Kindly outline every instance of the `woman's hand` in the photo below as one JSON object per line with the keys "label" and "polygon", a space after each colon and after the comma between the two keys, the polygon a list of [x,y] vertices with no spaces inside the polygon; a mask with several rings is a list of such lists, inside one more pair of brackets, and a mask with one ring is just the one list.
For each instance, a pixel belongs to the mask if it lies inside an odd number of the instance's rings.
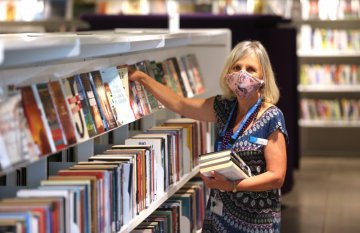
{"label": "woman's hand", "polygon": [[148,77],[149,76],[145,73],[141,71],[137,70],[133,70],[129,69],[128,73],[129,79],[129,81],[140,81]]}
{"label": "woman's hand", "polygon": [[[211,177],[209,177],[205,176],[200,173],[200,175],[205,185],[210,188],[214,189],[218,189],[224,191],[233,191],[233,182],[229,181],[226,177],[214,171],[211,172]],[[238,183],[237,181],[236,184]]]}

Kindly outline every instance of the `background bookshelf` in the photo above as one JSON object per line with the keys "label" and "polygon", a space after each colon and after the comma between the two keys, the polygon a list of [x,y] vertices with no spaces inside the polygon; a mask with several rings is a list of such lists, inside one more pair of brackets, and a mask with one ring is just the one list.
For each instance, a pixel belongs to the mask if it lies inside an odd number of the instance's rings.
{"label": "background bookshelf", "polygon": [[300,147],[302,155],[322,155],[357,156],[357,152],[360,148],[358,142],[354,139],[359,137],[359,125],[360,72],[359,68],[360,48],[360,14],[359,3],[355,1],[332,1],[326,8],[322,6],[326,1],[302,1],[302,19],[294,21],[298,28],[298,42],[299,77],[297,89],[300,95],[299,106],[301,110],[298,123],[300,128]]}
{"label": "background bookshelf", "polygon": [[[6,88],[10,85],[20,86],[62,79],[78,73],[86,72],[120,64],[132,64],[145,59],[160,60],[170,57],[189,53],[193,53],[197,56],[206,91],[200,95],[204,97],[218,94],[218,85],[213,80],[219,77],[223,65],[218,60],[224,61],[231,48],[231,32],[227,29],[199,29],[197,30],[181,30],[176,33],[170,33],[166,30],[148,31],[144,30],[130,33],[126,33],[114,30],[110,31],[85,32],[77,33],[53,33],[5,35],[0,35],[0,52],[1,58],[0,67],[1,85],[3,93],[2,98],[6,97]],[[85,161],[91,156],[107,149],[110,144],[122,144],[132,133],[127,125],[123,125],[90,138],[85,141],[70,145],[63,149],[54,153],[44,154],[39,158],[14,165],[0,172],[0,198],[14,197],[19,189],[39,187],[41,180],[46,180],[49,175],[54,174],[60,169],[67,168],[76,162]],[[188,173],[180,181],[171,186],[168,192],[152,204],[150,208],[143,212],[127,226],[122,232],[130,231],[190,179],[198,173],[198,166]],[[140,130],[146,130],[153,126],[161,124],[170,118],[180,117],[164,108],[141,118]],[[208,53],[217,54],[217,59],[210,58]]]}

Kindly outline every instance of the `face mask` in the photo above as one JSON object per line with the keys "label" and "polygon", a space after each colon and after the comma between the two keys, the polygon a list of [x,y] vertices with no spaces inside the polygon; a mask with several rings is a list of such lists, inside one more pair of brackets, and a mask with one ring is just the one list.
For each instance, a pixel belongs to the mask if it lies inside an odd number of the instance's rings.
{"label": "face mask", "polygon": [[252,76],[246,72],[242,70],[238,72],[234,72],[225,76],[225,79],[229,87],[238,97],[243,98],[247,98],[253,94],[255,92],[263,85],[264,81]]}

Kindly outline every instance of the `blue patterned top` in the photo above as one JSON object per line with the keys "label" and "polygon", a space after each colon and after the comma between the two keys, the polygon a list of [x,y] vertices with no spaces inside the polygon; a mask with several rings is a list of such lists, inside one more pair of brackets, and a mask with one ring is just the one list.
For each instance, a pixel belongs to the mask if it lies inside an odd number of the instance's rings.
{"label": "blue patterned top", "polygon": [[[206,209],[206,214],[202,231],[206,233],[209,232],[233,233],[237,232],[242,233],[273,233],[280,232],[280,212],[281,208],[280,199],[280,190],[276,189],[260,192],[222,192],[216,189],[212,189]],[[264,145],[252,143],[250,141],[250,136],[254,137],[266,139],[275,131],[280,130],[288,142],[288,138],[283,115],[280,109],[273,105],[265,111],[259,118],[254,121],[250,128],[245,131],[243,135],[239,135],[237,139],[232,146],[232,150],[239,154],[244,161],[250,168],[253,175],[257,175],[266,172],[266,162],[264,156]],[[216,127],[217,125],[218,135],[223,129],[233,105],[237,104],[236,100],[227,100],[222,98],[222,96],[216,96],[214,103],[214,109],[217,119]],[[218,206],[222,207],[222,211],[218,211],[214,211],[214,206]],[[227,133],[232,134],[233,126],[230,126]]]}

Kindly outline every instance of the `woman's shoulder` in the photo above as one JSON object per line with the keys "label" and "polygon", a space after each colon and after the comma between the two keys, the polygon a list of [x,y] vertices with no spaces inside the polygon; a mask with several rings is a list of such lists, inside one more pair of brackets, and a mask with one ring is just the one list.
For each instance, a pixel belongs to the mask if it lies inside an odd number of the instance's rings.
{"label": "woman's shoulder", "polygon": [[236,101],[236,99],[227,99],[222,95],[216,95],[214,99],[214,103],[213,105],[215,114],[217,118],[217,122],[220,123],[222,122],[223,123],[226,121],[229,114]]}
{"label": "woman's shoulder", "polygon": [[282,118],[284,117],[282,112],[280,108],[279,109],[276,105],[269,103],[267,103],[265,102],[260,110],[257,118],[259,119],[265,116],[278,117]]}
{"label": "woman's shoulder", "polygon": [[280,130],[285,136],[287,140],[288,136],[286,128],[285,119],[283,114],[280,108],[279,108],[275,105],[267,103],[263,107],[262,111],[263,110],[262,114],[259,114],[259,116],[257,120],[257,124],[263,125],[267,129],[269,134],[277,130]]}

